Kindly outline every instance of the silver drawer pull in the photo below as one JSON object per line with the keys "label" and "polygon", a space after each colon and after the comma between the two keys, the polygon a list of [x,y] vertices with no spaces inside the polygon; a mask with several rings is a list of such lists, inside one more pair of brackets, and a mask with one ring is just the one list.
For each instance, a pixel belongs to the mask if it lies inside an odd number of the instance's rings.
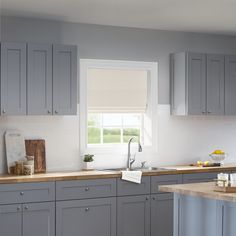
{"label": "silver drawer pull", "polygon": [[85,191],[89,191],[89,187],[87,187],[86,186]]}
{"label": "silver drawer pull", "polygon": [[20,192],[20,195],[23,196],[24,194],[24,192]]}
{"label": "silver drawer pull", "polygon": [[85,208],[85,211],[88,212],[89,210],[89,208]]}
{"label": "silver drawer pull", "polygon": [[149,199],[149,197],[146,197],[146,201],[150,200]]}
{"label": "silver drawer pull", "polygon": [[24,208],[25,210],[29,210],[27,209],[30,207],[26,206]]}
{"label": "silver drawer pull", "polygon": [[22,208],[18,206],[17,209],[17,211],[20,211],[21,209]]}

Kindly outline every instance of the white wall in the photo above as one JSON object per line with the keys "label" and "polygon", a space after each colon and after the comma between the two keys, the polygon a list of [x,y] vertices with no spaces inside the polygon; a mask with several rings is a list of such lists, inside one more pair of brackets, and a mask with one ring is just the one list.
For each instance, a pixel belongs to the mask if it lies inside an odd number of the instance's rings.
{"label": "white wall", "polygon": [[[208,153],[217,148],[225,150],[229,155],[228,162],[236,162],[236,150],[235,146],[236,138],[236,117],[173,117],[169,115],[169,105],[159,105],[158,125],[159,129],[158,136],[158,154],[151,155],[145,152],[137,157],[136,165],[140,165],[141,160],[147,160],[148,164],[156,166],[189,163],[198,159],[206,159]],[[64,170],[76,170],[81,167],[79,153],[79,116],[73,117],[0,117],[0,172],[5,171],[5,152],[3,135],[6,129],[11,128],[21,129],[26,137],[40,137],[45,138],[46,142],[47,167],[49,171]],[[124,166],[126,162],[126,155],[122,156],[109,155],[107,156],[97,156],[95,160],[96,167],[100,168],[105,167]]]}

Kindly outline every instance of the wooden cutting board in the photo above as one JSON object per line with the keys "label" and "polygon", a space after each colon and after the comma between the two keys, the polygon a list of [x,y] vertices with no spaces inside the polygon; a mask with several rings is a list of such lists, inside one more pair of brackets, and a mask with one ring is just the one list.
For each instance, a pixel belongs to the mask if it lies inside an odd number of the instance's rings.
{"label": "wooden cutting board", "polygon": [[30,156],[34,156],[34,172],[37,173],[45,173],[46,171],[46,159],[45,144],[45,140],[41,139],[35,139],[33,140],[25,140],[26,155]]}

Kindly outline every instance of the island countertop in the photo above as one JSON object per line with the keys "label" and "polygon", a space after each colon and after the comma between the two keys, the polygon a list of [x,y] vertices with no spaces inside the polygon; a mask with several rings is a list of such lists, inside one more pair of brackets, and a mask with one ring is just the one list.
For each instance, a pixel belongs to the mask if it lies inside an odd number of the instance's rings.
{"label": "island countertop", "polygon": [[[35,174],[31,176],[20,176],[4,174],[0,174],[0,184],[9,183],[37,182],[57,181],[68,180],[81,180],[92,179],[115,178],[121,178],[121,171],[109,170],[94,170],[92,171],[78,171],[56,172],[49,172],[41,174]],[[162,175],[185,174],[197,173],[212,172],[229,172],[233,171],[236,172],[236,162],[231,164],[226,164],[221,167],[204,167],[182,166],[171,166],[163,167],[166,169],[154,170],[147,170],[143,171],[143,176],[155,176]]]}
{"label": "island countertop", "polygon": [[183,195],[187,195],[191,196],[200,197],[217,200],[236,202],[236,193],[228,193],[218,192],[214,191],[214,187],[215,183],[213,182],[209,182],[205,183],[198,183],[171,185],[167,185],[159,186],[159,191],[166,192],[170,192],[179,194]]}

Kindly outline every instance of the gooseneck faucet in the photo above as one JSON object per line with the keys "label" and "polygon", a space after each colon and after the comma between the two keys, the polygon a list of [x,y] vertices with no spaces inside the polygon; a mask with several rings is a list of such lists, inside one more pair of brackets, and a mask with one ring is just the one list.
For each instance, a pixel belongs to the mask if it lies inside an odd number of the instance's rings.
{"label": "gooseneck faucet", "polygon": [[[132,166],[132,165],[135,161],[135,157],[133,158],[131,158],[131,147],[130,149],[132,141],[137,137],[131,137],[128,142],[128,148],[127,163],[127,170],[131,170]],[[139,141],[138,143],[138,152],[142,152],[142,147]]]}

